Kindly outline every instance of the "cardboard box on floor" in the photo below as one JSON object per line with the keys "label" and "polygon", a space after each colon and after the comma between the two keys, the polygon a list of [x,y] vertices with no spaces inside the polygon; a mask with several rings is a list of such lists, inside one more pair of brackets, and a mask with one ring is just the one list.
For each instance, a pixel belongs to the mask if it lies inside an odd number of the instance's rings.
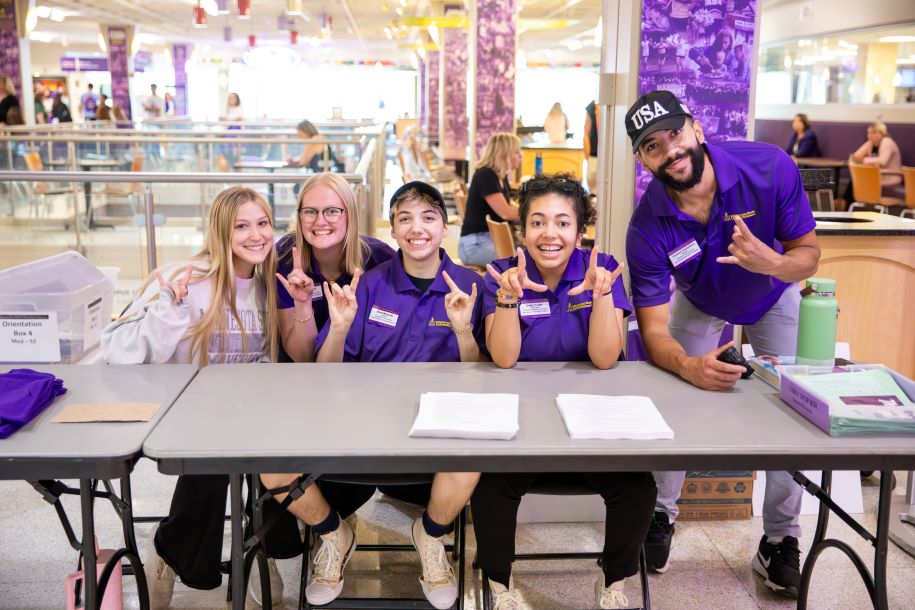
{"label": "cardboard box on floor", "polygon": [[680,508],[679,520],[730,520],[749,519],[752,515],[753,482],[756,476],[754,471],[693,471],[687,473],[678,504]]}

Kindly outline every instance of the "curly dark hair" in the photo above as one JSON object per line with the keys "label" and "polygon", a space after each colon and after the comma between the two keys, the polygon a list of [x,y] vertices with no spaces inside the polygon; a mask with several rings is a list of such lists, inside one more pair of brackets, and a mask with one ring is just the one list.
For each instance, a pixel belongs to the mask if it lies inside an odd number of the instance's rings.
{"label": "curly dark hair", "polygon": [[590,196],[584,189],[580,180],[570,173],[556,173],[544,175],[540,174],[534,176],[522,185],[520,192],[520,208],[519,212],[522,225],[522,232],[526,231],[526,223],[532,200],[547,194],[554,193],[567,198],[571,203],[576,216],[577,232],[583,234],[587,225],[596,221],[596,212],[591,203]]}

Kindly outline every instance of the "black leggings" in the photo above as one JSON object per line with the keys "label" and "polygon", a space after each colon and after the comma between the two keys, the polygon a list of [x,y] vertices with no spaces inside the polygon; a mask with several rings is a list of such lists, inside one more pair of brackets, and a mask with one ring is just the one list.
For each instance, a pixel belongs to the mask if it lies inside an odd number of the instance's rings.
{"label": "black leggings", "polygon": [[[176,573],[185,585],[197,589],[214,589],[221,585],[222,578],[221,567],[226,508],[229,480],[228,475],[179,475],[168,517],[160,523],[155,539],[156,551]],[[303,549],[296,518],[273,501],[263,503],[263,517],[265,522],[279,512],[279,518],[265,536],[264,542],[268,556],[276,558],[290,558],[299,555]],[[319,482],[321,490],[328,502],[344,517],[353,513],[372,496],[375,487]],[[250,515],[250,495],[247,508]]]}
{"label": "black leggings", "polygon": [[596,473],[563,473],[547,474],[529,473],[483,474],[473,494],[471,502],[477,546],[477,560],[483,572],[491,579],[508,586],[514,557],[518,507],[523,496],[537,486],[555,487],[559,484],[592,490],[603,497],[606,508],[606,515],[602,565],[607,585],[637,573],[640,551],[653,516],[657,490],[652,475],[648,473]]}

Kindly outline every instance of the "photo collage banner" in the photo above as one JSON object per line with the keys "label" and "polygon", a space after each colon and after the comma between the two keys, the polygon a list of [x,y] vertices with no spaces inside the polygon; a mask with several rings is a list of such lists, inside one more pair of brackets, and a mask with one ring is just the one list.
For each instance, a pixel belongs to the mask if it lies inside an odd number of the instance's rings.
{"label": "photo collage banner", "polygon": [[444,122],[444,130],[441,147],[445,159],[465,159],[468,140],[467,101],[468,36],[467,30],[460,28],[447,28],[443,30],[444,46],[443,94],[442,99]]}
{"label": "photo collage banner", "polygon": [[497,132],[514,132],[515,88],[516,68],[515,64],[517,7],[517,0],[478,0],[477,13],[477,31],[475,76],[476,88],[475,114],[476,120],[475,157],[478,158],[490,136]]}
{"label": "photo collage banner", "polygon": [[127,29],[119,26],[109,26],[107,32],[108,53],[111,80],[112,106],[121,106],[128,120],[131,118],[131,106],[129,88],[128,59],[129,55]]}
{"label": "photo collage banner", "polygon": [[439,137],[439,113],[440,97],[439,93],[440,83],[440,51],[434,50],[427,51],[427,106],[428,110],[426,128],[426,135],[430,138],[435,139]]}
{"label": "photo collage banner", "polygon": [[14,0],[0,0],[0,76],[5,76],[12,79],[17,94],[20,98],[20,103],[27,96],[23,96],[20,66],[20,53],[19,40],[16,23],[16,8]]}

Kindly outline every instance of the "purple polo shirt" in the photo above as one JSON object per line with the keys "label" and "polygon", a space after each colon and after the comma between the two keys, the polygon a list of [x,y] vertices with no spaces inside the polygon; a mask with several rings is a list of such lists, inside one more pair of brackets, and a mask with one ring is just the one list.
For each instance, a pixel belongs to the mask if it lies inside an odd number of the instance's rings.
{"label": "purple polo shirt", "polygon": [[[421,294],[404,271],[401,252],[364,275],[360,280],[357,290],[358,311],[347,335],[343,362],[460,362],[459,346],[446,313],[444,299],[450,290],[442,275],[442,271],[447,271],[452,280],[469,295],[473,284],[477,284],[478,295],[472,316],[474,335],[479,343],[483,335],[481,304],[482,279],[476,272],[454,264],[444,250],[440,249],[441,263],[433,283]],[[315,353],[319,352],[331,327],[328,323],[316,338]]]}
{"label": "purple polo shirt", "polygon": [[[362,269],[363,273],[388,260],[394,256],[395,251],[385,243],[373,237],[361,235],[360,240],[367,245],[368,250],[363,252],[363,258]],[[316,290],[312,302],[316,327],[320,330],[329,319],[326,300],[323,295],[323,283],[325,279],[318,268],[317,261],[312,259],[310,269],[305,272],[314,282],[316,287],[322,287],[320,293]],[[292,248],[295,244],[295,234],[286,234],[277,244],[277,272],[286,277],[292,270],[293,265],[291,254]],[[287,309],[294,306],[294,301],[282,284],[276,279],[277,301],[277,309]],[[343,274],[337,278],[336,283],[341,286],[350,284],[352,278],[349,274]]]}
{"label": "purple polo shirt", "polygon": [[[519,303],[519,317],[521,328],[521,348],[518,361],[589,361],[588,346],[589,324],[592,307],[592,295],[590,289],[577,296],[569,296],[568,292],[583,281],[588,267],[591,251],[575,248],[555,292],[550,290],[542,293],[526,289]],[[498,284],[492,276],[487,275],[484,282],[483,303],[483,317],[495,313]],[[622,281],[619,277],[611,288],[614,307],[623,310],[626,317],[632,310]],[[517,257],[496,260],[492,264],[500,273],[517,266]],[[611,271],[616,269],[619,264],[612,256],[600,252],[597,264]],[[528,254],[527,259],[528,276],[534,283],[543,283],[539,271]],[[544,303],[549,305],[549,314],[545,309]]]}
{"label": "purple polo shirt", "polygon": [[627,256],[630,273],[633,302],[636,307],[648,307],[668,303],[670,299],[670,276],[674,277],[677,287],[693,305],[707,314],[735,324],[754,324],[774,305],[789,284],[770,276],[750,272],[735,264],[716,263],[716,257],[730,255],[727,249],[733,239],[734,215],[741,215],[751,232],[764,243],[778,252],[784,252],[780,242],[795,240],[815,229],[815,221],[796,165],[781,149],[766,143],[736,141],[705,145],[715,172],[717,187],[707,226],[678,210],[660,181],[653,179],[633,214],[627,234]]}

